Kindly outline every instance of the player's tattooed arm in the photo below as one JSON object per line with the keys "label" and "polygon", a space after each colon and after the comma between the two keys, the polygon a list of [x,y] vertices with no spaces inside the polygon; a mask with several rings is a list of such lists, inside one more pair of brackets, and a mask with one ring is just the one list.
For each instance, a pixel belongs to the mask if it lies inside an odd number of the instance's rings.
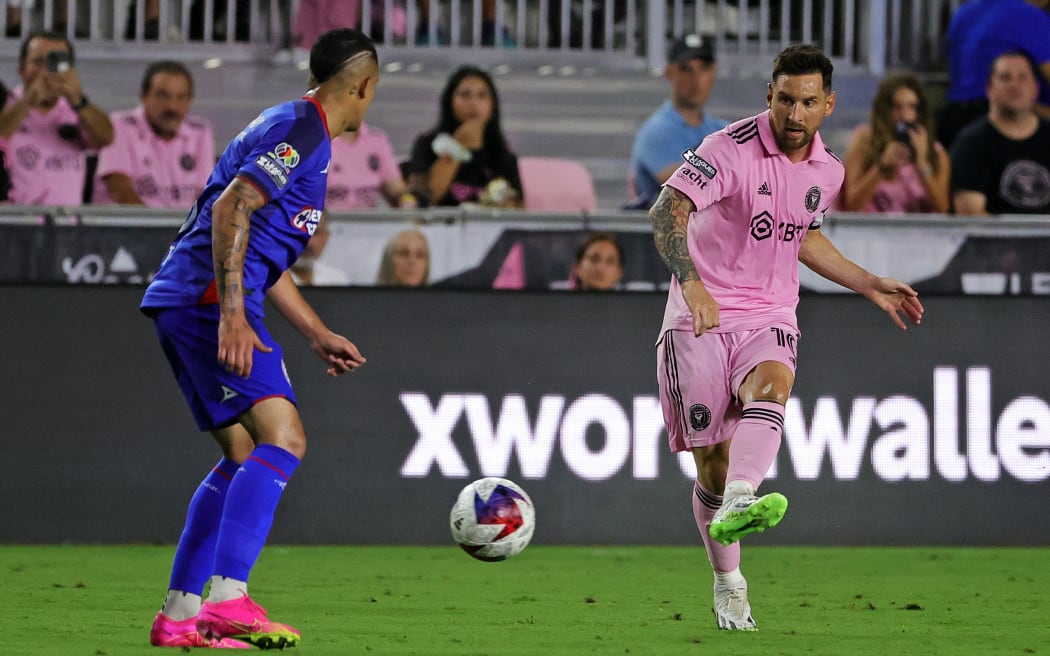
{"label": "player's tattooed arm", "polygon": [[221,308],[225,312],[243,313],[243,288],[244,263],[248,244],[251,214],[266,204],[266,199],[255,186],[236,177],[213,204],[212,247],[216,286]]}
{"label": "player's tattooed arm", "polygon": [[655,243],[657,250],[671,272],[681,283],[701,280],[688,251],[688,217],[695,209],[693,202],[682,193],[671,187],[663,187],[649,214],[653,226]]}

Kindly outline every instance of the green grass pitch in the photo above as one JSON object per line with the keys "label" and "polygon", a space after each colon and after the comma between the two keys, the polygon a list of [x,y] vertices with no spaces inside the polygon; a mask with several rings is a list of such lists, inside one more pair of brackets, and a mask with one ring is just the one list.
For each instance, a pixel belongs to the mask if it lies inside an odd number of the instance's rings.
{"label": "green grass pitch", "polygon": [[[761,630],[755,633],[718,632],[711,609],[711,576],[701,547],[559,547],[534,545],[508,562],[476,562],[455,547],[268,546],[253,573],[252,592],[276,620],[298,627],[305,635],[299,648],[283,652],[307,655],[409,655],[502,656],[736,654],[1021,655],[1050,653],[1050,548],[838,548],[745,546],[743,570],[749,580],[751,604]],[[168,653],[147,646],[148,628],[165,592],[173,546],[36,546],[0,545],[0,620],[4,653],[21,655],[106,656]]]}

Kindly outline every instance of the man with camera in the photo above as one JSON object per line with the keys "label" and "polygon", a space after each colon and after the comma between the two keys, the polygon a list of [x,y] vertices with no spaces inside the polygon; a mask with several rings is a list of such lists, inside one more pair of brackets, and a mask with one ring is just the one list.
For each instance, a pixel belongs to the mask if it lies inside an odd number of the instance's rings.
{"label": "man with camera", "polygon": [[37,205],[78,205],[82,203],[87,171],[87,151],[109,145],[113,139],[113,127],[106,113],[92,103],[84,93],[74,63],[73,46],[65,36],[57,33],[42,31],[29,34],[22,43],[18,68],[21,84],[13,90],[0,116],[0,148],[4,151],[12,182],[10,200],[15,203]]}

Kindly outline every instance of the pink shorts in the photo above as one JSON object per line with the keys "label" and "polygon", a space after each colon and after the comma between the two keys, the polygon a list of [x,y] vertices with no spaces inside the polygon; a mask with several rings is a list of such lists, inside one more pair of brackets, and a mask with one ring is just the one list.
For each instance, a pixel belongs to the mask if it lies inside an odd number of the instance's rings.
{"label": "pink shorts", "polygon": [[800,337],[798,329],[790,324],[777,322],[766,328],[738,332],[706,333],[697,338],[687,331],[667,330],[657,344],[657,366],[660,398],[671,451],[678,452],[719,443],[730,438],[740,417],[741,409],[736,393],[749,373],[761,362],[772,361],[783,363],[794,373],[796,369],[797,344]]}

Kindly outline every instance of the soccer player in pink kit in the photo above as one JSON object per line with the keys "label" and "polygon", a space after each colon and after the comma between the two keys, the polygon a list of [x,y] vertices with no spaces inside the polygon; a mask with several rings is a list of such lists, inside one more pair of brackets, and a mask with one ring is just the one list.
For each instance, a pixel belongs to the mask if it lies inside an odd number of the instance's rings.
{"label": "soccer player in pink kit", "polygon": [[714,603],[719,629],[757,630],[747,597],[747,583],[740,571],[740,537],[775,526],[786,512],[787,499],[778,493],[755,496],[780,447],[785,405],[792,389],[799,336],[795,311],[799,298],[798,262],[871,300],[901,328],[907,328],[899,313],[918,324],[924,311],[913,288],[898,280],[876,276],[844,257],[819,230],[825,213],[839,192],[845,172],[842,163],[825,147],[817,129],[835,108],[835,93],[831,90],[832,64],[818,47],[792,46],[777,55],[767,93],[768,111],[735,123],[705,139],[697,148],[683,152],[685,162],[667,182],[650,212],[657,249],[673,274],[658,346],[658,378],[665,422],[672,451],[692,451],[697,469],[693,498],[694,515],[714,571]]}

